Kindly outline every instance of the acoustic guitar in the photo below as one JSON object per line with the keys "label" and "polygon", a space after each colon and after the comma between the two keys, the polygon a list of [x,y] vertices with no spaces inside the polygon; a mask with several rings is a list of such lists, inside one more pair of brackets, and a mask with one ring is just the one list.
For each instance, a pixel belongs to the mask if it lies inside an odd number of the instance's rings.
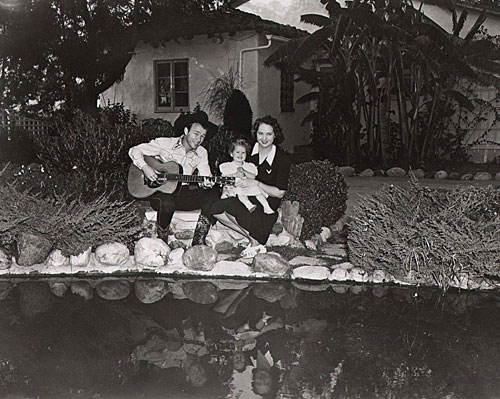
{"label": "acoustic guitar", "polygon": [[168,194],[174,193],[177,190],[179,183],[185,182],[190,183],[199,183],[207,179],[215,183],[224,185],[228,184],[233,185],[235,181],[235,177],[186,175],[182,174],[182,166],[173,161],[166,162],[162,162],[150,156],[144,156],[145,162],[159,173],[157,180],[153,182],[146,178],[141,170],[132,164],[129,169],[128,180],[128,188],[129,192],[133,197],[141,199],[147,197],[156,192],[160,192]]}

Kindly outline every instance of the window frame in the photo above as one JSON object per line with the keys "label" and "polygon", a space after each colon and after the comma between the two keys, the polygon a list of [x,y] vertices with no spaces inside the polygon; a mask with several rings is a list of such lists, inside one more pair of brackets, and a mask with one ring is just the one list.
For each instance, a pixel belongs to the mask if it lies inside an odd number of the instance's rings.
{"label": "window frame", "polygon": [[[154,113],[162,113],[171,112],[176,113],[189,110],[189,104],[190,100],[189,97],[190,83],[189,58],[180,58],[178,59],[173,59],[155,60],[153,65],[154,75]],[[179,106],[175,104],[175,93],[179,93],[180,91],[175,92],[175,63],[186,63],[186,76],[179,76],[187,78],[187,91],[185,92],[187,95],[187,104]],[[158,73],[159,65],[169,64],[170,72],[170,83],[171,105],[167,106],[160,105],[159,100],[159,80],[160,78]]]}

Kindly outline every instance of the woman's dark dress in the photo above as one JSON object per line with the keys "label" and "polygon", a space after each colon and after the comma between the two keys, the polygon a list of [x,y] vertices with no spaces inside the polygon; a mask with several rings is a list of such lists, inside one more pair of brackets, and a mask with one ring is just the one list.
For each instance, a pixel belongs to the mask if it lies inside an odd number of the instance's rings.
{"label": "woman's dark dress", "polygon": [[[249,234],[261,244],[265,245],[278,216],[277,211],[281,203],[281,199],[269,196],[268,201],[275,213],[271,214],[264,213],[262,206],[255,197],[249,196],[250,201],[258,207],[253,212],[249,212],[247,208],[235,197],[217,200],[213,205],[210,214],[217,215],[226,212],[235,217],[238,224],[243,228],[249,232]],[[276,153],[271,166],[267,159],[260,165],[258,164],[259,160],[259,153],[254,155],[248,160],[257,166],[258,172],[256,179],[267,185],[274,186],[282,190],[287,190],[291,164],[289,157],[282,151],[277,148]]]}

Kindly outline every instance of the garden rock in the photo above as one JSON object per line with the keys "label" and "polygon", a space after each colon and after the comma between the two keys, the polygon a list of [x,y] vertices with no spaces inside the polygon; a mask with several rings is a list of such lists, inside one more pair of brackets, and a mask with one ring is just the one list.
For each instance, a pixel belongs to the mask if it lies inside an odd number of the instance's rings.
{"label": "garden rock", "polygon": [[285,286],[279,283],[270,282],[268,283],[263,283],[257,284],[253,286],[252,291],[255,297],[262,299],[268,302],[273,303],[278,301],[282,299],[285,295],[287,290]]}
{"label": "garden rock", "polygon": [[467,174],[463,174],[460,179],[463,180],[470,180],[472,179],[474,175],[471,173],[465,173]]}
{"label": "garden rock", "polygon": [[85,281],[77,281],[71,283],[71,290],[72,294],[79,295],[88,300],[92,299],[93,295],[93,290],[89,283]]}
{"label": "garden rock", "polygon": [[486,172],[478,172],[473,176],[473,180],[482,181],[490,180],[492,179],[492,175],[490,173]]}
{"label": "garden rock", "polygon": [[117,280],[115,281],[102,281],[97,284],[96,289],[98,296],[104,299],[109,300],[120,300],[126,298],[130,293],[130,286],[128,281],[122,280]]}
{"label": "garden rock", "polygon": [[186,250],[182,257],[182,261],[186,267],[191,270],[202,271],[208,271],[212,270],[216,261],[217,257],[217,252],[212,248],[208,246],[204,245],[196,245]]}
{"label": "garden rock", "polygon": [[292,266],[327,266],[327,262],[325,260],[317,258],[305,256],[297,256],[295,257],[289,261],[289,265]]}
{"label": "garden rock", "polygon": [[374,176],[375,172],[371,169],[369,168],[364,170],[358,175],[361,177],[370,177]]}
{"label": "garden rock", "polygon": [[20,309],[25,316],[30,318],[46,312],[52,307],[53,301],[53,297],[47,283],[23,282],[18,285]]}
{"label": "garden rock", "polygon": [[74,267],[85,267],[89,264],[91,255],[91,247],[89,247],[89,248],[78,255],[74,255],[70,256],[70,264]]}
{"label": "garden rock", "polygon": [[282,223],[279,221],[278,221],[273,225],[272,230],[272,234],[279,235],[284,229]]}
{"label": "garden rock", "polygon": [[321,266],[300,266],[292,270],[292,278],[296,279],[300,279],[315,280],[319,281],[328,279],[330,275],[330,271],[327,267]]}
{"label": "garden rock", "polygon": [[337,268],[342,268],[346,270],[349,270],[353,268],[355,266],[350,262],[343,262],[336,265],[334,266]]}
{"label": "garden rock", "polygon": [[112,243],[103,244],[97,247],[95,251],[95,256],[98,262],[105,265],[123,265],[128,262],[130,254],[128,248],[122,243],[116,242]]}
{"label": "garden rock", "polygon": [[215,303],[218,299],[217,289],[215,285],[209,282],[187,282],[182,285],[182,289],[184,293],[188,299],[195,303],[202,304],[211,304]]}
{"label": "garden rock", "polygon": [[190,229],[188,230],[180,230],[174,233],[175,238],[179,240],[185,240],[192,239],[194,234],[194,231]]}
{"label": "garden rock", "polygon": [[157,267],[165,265],[167,261],[170,252],[170,248],[163,240],[144,237],[136,242],[134,250],[134,258],[136,263],[146,266],[151,267]]}
{"label": "garden rock", "polygon": [[316,251],[317,249],[317,247],[315,243],[311,240],[305,240],[304,242],[305,248],[309,250]]}
{"label": "garden rock", "polygon": [[448,177],[448,173],[446,172],[447,171],[441,170],[434,173],[434,178],[437,179],[446,179]]}
{"label": "garden rock", "polygon": [[293,236],[294,238],[299,239],[300,237],[304,221],[304,219],[299,213],[300,204],[296,201],[284,201],[281,205],[281,222],[283,226],[284,230]]}
{"label": "garden rock", "polygon": [[69,265],[70,261],[69,257],[65,256],[62,252],[61,250],[57,249],[51,252],[44,263],[48,266],[57,267],[68,265]]}
{"label": "garden rock", "polygon": [[321,247],[322,252],[327,255],[335,257],[344,258],[348,256],[347,251],[344,244],[334,244],[328,243]]}
{"label": "garden rock", "polygon": [[289,269],[288,262],[282,258],[278,254],[270,253],[260,253],[253,258],[252,269],[255,272],[259,272],[267,274],[271,276],[279,277],[284,276],[288,273]]}
{"label": "garden rock", "polygon": [[138,298],[140,302],[147,304],[154,303],[162,299],[167,295],[168,291],[168,286],[165,281],[161,280],[137,280],[134,285],[136,297]]}
{"label": "garden rock", "polygon": [[44,262],[52,249],[52,244],[47,238],[39,234],[25,233],[20,233],[17,240],[17,264],[21,266],[31,266],[35,264],[39,264]]}
{"label": "garden rock", "polygon": [[9,294],[13,286],[10,282],[6,281],[0,281],[0,300],[4,300]]}
{"label": "garden rock", "polygon": [[355,168],[350,166],[340,166],[342,167],[338,167],[338,170],[341,175],[345,177],[347,177],[354,176],[355,172]]}
{"label": "garden rock", "polygon": [[173,250],[180,248],[184,250],[188,247],[184,242],[177,240],[173,240],[168,244],[172,251]]}
{"label": "garden rock", "polygon": [[378,269],[374,271],[373,271],[372,275],[371,280],[373,283],[382,283],[389,280],[388,279],[388,278],[383,270]]}
{"label": "garden rock", "polygon": [[68,287],[65,283],[61,282],[49,282],[49,287],[52,293],[57,296],[59,297],[63,297],[66,292],[68,288]]}
{"label": "garden rock", "polygon": [[495,175],[495,179],[496,181],[500,181],[500,172],[497,172]]}
{"label": "garden rock", "polygon": [[423,169],[419,168],[420,169],[413,170],[409,170],[407,175],[410,176],[412,175],[419,179],[423,178],[425,177],[425,173]]}
{"label": "garden rock", "polygon": [[336,267],[331,273],[329,277],[329,280],[334,281],[345,281],[351,278],[348,270],[341,267]]}
{"label": "garden rock", "polygon": [[216,262],[212,271],[213,275],[228,276],[249,276],[252,272],[248,264],[238,261],[229,261],[223,260]]}
{"label": "garden rock", "polygon": [[327,227],[322,227],[321,230],[320,235],[323,241],[325,242],[330,238],[332,237],[332,233],[330,229]]}
{"label": "garden rock", "polygon": [[351,279],[356,282],[366,282],[370,279],[369,278],[368,274],[363,270],[357,267],[354,267],[349,271]]}
{"label": "garden rock", "polygon": [[9,257],[4,249],[0,248],[0,270],[4,270],[9,268],[11,265],[11,258]]}
{"label": "garden rock", "polygon": [[169,253],[168,258],[168,262],[169,264],[182,263],[182,258],[185,251],[183,248],[176,248]]}
{"label": "garden rock", "polygon": [[406,175],[406,171],[403,169],[399,167],[395,167],[391,168],[386,171],[386,175],[390,177],[403,177]]}

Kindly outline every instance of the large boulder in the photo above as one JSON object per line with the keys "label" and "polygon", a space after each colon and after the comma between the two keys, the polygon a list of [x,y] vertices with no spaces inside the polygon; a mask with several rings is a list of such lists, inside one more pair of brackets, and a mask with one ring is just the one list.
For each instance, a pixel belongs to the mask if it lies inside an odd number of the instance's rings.
{"label": "large boulder", "polygon": [[279,283],[270,282],[268,283],[261,283],[257,284],[252,287],[252,291],[255,296],[264,300],[271,303],[276,302],[280,300],[286,295],[287,289],[283,284]]}
{"label": "large boulder", "polygon": [[210,247],[205,245],[195,245],[185,251],[182,257],[183,263],[185,267],[191,270],[200,271],[208,271],[212,270],[216,262],[217,258],[217,251]]}
{"label": "large boulder", "polygon": [[95,251],[95,256],[97,261],[104,265],[123,265],[128,262],[130,254],[128,249],[123,243],[114,242],[110,243],[103,244],[97,247]]}
{"label": "large boulder", "polygon": [[136,242],[134,250],[134,258],[136,263],[146,266],[151,267],[157,267],[162,266],[166,264],[168,260],[168,256],[170,252],[170,248],[163,240],[144,237]]}
{"label": "large boulder", "polygon": [[130,293],[130,286],[128,281],[124,280],[111,280],[109,281],[103,281],[99,282],[96,286],[96,291],[99,297],[108,300],[120,300],[126,298]]}
{"label": "large boulder", "polygon": [[21,266],[30,266],[44,262],[52,249],[52,243],[44,236],[39,234],[25,233],[20,233],[17,239],[17,264]]}
{"label": "large boulder", "polygon": [[18,285],[20,309],[25,316],[30,318],[42,313],[44,313],[50,309],[53,303],[53,297],[47,283],[33,282],[23,282]]}
{"label": "large boulder", "polygon": [[135,293],[140,302],[148,304],[156,302],[164,298],[168,292],[168,286],[166,282],[162,280],[150,279],[152,280],[141,280],[135,281]]}
{"label": "large boulder", "polygon": [[218,295],[217,290],[215,285],[209,282],[187,282],[182,284],[182,288],[184,293],[188,299],[195,303],[202,304],[211,304],[215,303],[218,299]]}
{"label": "large boulder", "polygon": [[252,267],[252,271],[257,272],[264,273],[270,276],[278,277],[282,277],[288,274],[289,270],[289,266],[288,262],[277,254],[273,253],[259,253],[253,258]]}

